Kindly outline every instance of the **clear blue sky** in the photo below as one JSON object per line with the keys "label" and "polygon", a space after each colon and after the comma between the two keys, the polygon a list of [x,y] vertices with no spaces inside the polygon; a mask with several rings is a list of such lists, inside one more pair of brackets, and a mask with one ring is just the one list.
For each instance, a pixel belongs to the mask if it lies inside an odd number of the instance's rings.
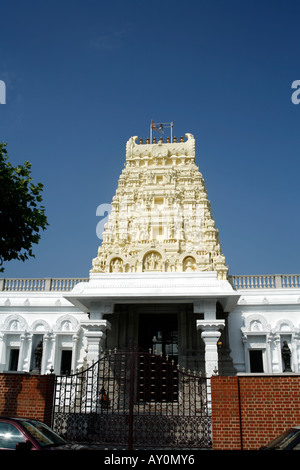
{"label": "clear blue sky", "polygon": [[44,183],[43,199],[50,226],[34,250],[37,258],[24,262],[6,262],[4,277],[87,277],[100,242],[96,235],[98,205],[111,202],[125,161],[125,144],[132,135],[147,138],[151,121],[174,122],[174,134],[179,137],[189,131],[196,137],[196,161],[204,178],[230,274],[300,273],[299,171],[300,167],[300,106],[292,103],[292,82],[300,78],[300,2],[291,0],[195,0],[191,1],[95,0],[12,0],[1,2],[0,77],[6,84],[6,105],[0,105],[0,141],[5,141],[12,164],[31,162],[34,181]]}

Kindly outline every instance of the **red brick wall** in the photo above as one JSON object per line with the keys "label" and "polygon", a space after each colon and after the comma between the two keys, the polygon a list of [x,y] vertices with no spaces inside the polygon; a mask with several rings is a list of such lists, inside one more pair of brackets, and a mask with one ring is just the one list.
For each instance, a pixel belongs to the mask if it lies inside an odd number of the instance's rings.
{"label": "red brick wall", "polygon": [[[300,425],[300,375],[256,376],[250,375],[234,377],[212,376],[211,381],[212,403],[212,434],[214,450],[251,450],[256,449],[265,444],[292,425]],[[51,419],[54,385],[55,375],[37,375],[13,373],[1,373],[0,378],[0,415],[26,417],[38,419],[50,425]]]}
{"label": "red brick wall", "polygon": [[212,397],[212,426],[213,450],[254,450],[264,445],[292,425],[300,425],[300,376],[286,375],[271,376],[261,375],[256,375],[227,377],[217,376],[211,377]]}
{"label": "red brick wall", "polygon": [[12,373],[2,373],[0,376],[0,415],[4,416],[19,417],[28,417],[41,420],[50,426],[51,423],[52,402],[53,396],[55,375],[39,375]]}

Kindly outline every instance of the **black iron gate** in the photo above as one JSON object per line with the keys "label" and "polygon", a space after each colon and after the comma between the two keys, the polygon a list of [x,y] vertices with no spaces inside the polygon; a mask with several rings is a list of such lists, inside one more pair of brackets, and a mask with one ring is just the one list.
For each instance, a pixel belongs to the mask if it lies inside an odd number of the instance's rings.
{"label": "black iron gate", "polygon": [[90,367],[75,374],[67,376],[57,376],[54,397],[53,428],[68,440],[75,441],[96,442],[103,445],[103,448],[134,449],[211,448],[211,418],[209,408],[209,379],[180,369],[166,358],[152,353],[130,352],[113,352],[105,355]]}

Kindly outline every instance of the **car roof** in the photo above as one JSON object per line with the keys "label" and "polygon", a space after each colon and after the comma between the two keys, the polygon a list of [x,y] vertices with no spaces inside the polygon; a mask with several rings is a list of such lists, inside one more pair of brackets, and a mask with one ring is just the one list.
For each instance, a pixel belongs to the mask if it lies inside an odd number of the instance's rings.
{"label": "car roof", "polygon": [[7,420],[11,420],[18,421],[25,420],[29,421],[27,420],[34,421],[40,421],[38,420],[33,418],[27,417],[18,417],[4,416],[0,416],[0,419]]}

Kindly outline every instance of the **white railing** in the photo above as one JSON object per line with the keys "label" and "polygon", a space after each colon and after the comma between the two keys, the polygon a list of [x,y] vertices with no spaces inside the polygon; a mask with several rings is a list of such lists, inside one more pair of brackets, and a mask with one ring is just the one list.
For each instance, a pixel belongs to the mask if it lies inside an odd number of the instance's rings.
{"label": "white railing", "polygon": [[[33,278],[31,279],[5,278],[0,280],[0,291],[71,291],[78,282],[88,282],[89,278]],[[278,275],[232,275],[228,277],[228,279],[234,289],[281,289],[300,288],[300,274],[294,275],[289,275],[282,274]]]}
{"label": "white railing", "polygon": [[80,282],[87,282],[89,278],[46,278],[24,279],[17,279],[8,278],[4,279],[0,279],[0,291],[71,291],[74,287],[74,286]]}
{"label": "white railing", "polygon": [[279,289],[300,288],[300,275],[288,275],[280,274],[278,275],[236,275],[229,276],[229,281],[235,289]]}

